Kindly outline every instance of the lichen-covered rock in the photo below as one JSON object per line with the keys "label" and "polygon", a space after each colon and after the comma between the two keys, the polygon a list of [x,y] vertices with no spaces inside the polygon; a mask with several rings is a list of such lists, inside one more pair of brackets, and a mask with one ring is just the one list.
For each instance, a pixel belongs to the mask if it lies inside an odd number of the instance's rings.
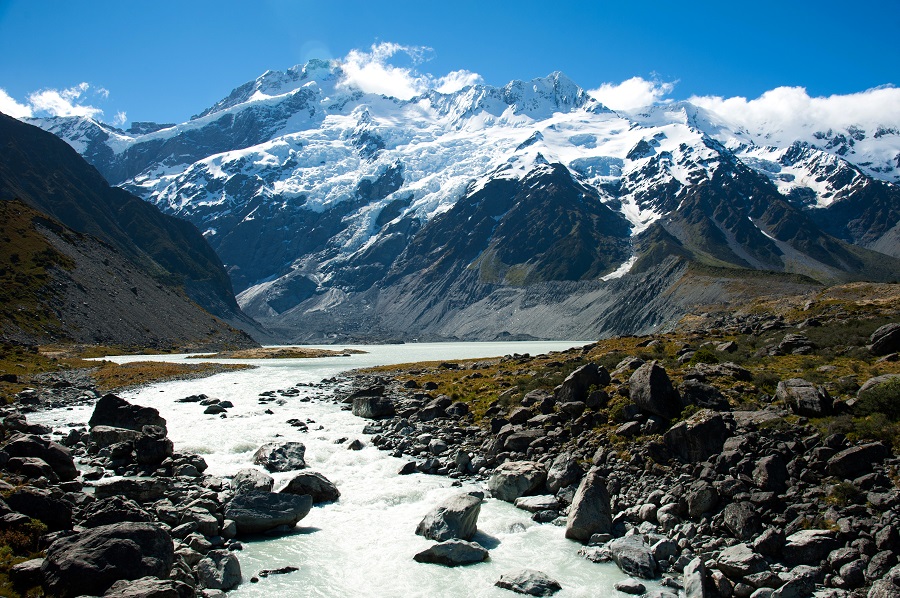
{"label": "lichen-covered rock", "polygon": [[565,537],[585,543],[589,541],[591,536],[598,533],[610,533],[612,526],[612,515],[606,479],[599,468],[593,467],[584,477],[579,485],[572,502],[568,516]]}
{"label": "lichen-covered rock", "polygon": [[670,451],[686,462],[701,462],[713,455],[721,452],[725,441],[731,434],[721,414],[711,410],[704,409],[671,427],[663,436],[664,443]]}
{"label": "lichen-covered rock", "polygon": [[533,461],[509,461],[497,467],[489,479],[487,485],[494,498],[510,502],[522,496],[534,493],[543,486],[547,476],[547,472],[543,465]]}
{"label": "lichen-covered rock", "polygon": [[477,520],[480,513],[482,498],[471,494],[460,494],[447,499],[429,512],[418,525],[415,531],[416,535],[421,535],[427,538],[440,542],[453,539],[470,540],[477,530]]}
{"label": "lichen-covered rock", "polygon": [[816,386],[810,382],[800,378],[793,378],[786,380],[780,381],[776,388],[776,399],[782,401],[797,415],[809,417],[821,417],[831,413],[833,402],[827,391],[823,388]]}

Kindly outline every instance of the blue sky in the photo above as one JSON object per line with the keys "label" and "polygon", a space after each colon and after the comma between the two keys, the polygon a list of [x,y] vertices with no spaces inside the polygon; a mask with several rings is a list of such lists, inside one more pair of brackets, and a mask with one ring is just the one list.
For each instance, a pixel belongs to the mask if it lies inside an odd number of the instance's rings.
{"label": "blue sky", "polygon": [[0,100],[16,102],[37,114],[64,110],[66,103],[103,111],[92,114],[108,122],[143,120],[173,122],[186,120],[268,69],[282,70],[313,57],[343,59],[356,49],[372,59],[372,45],[389,42],[408,48],[430,48],[414,52],[425,60],[416,64],[405,50],[395,51],[383,63],[437,78],[461,69],[494,86],[562,71],[584,88],[620,91],[619,84],[636,76],[637,91],[655,99],[682,99],[694,96],[741,96],[752,99],[780,86],[803,87],[810,96],[849,94],[879,86],[900,84],[900,1],[859,0],[855,2],[758,0],[752,3],[647,1],[592,2],[483,0],[479,2],[270,0],[240,2],[233,0],[114,0],[0,0]]}

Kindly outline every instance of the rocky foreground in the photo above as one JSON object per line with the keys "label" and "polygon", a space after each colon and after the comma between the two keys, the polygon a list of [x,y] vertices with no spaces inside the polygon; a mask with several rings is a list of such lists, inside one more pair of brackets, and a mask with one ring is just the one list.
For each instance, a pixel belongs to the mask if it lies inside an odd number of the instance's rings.
{"label": "rocky foreground", "polygon": [[[613,563],[636,580],[618,586],[620,592],[658,596],[721,597],[900,596],[900,466],[897,419],[900,414],[900,375],[897,368],[900,323],[883,323],[885,311],[861,317],[875,331],[858,339],[859,315],[832,304],[813,317],[792,320],[772,315],[709,319],[689,334],[634,339],[629,351],[615,340],[549,356],[514,355],[495,360],[419,365],[355,374],[353,390],[342,398],[355,415],[376,420],[366,428],[376,446],[409,460],[400,473],[421,472],[482,481],[492,496],[533,512],[535,522],[564,526],[566,537],[583,546],[572,557]],[[472,541],[480,498],[463,494],[433,513],[440,523],[424,521],[417,532],[440,542],[415,559],[453,566],[483,561],[489,553]],[[519,591],[536,595],[552,595],[561,585],[538,572],[519,572]],[[639,579],[660,580],[669,591],[647,591]],[[557,385],[554,375],[567,374]],[[840,377],[848,368],[858,373]]]}

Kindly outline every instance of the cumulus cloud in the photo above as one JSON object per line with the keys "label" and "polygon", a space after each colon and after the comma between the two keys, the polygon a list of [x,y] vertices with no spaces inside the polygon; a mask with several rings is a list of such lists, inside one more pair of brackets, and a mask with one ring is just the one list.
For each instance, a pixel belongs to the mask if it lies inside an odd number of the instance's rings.
{"label": "cumulus cloud", "polygon": [[4,89],[0,88],[0,112],[15,118],[25,118],[33,116],[33,111],[30,105],[19,103],[7,93]]}
{"label": "cumulus cloud", "polygon": [[[351,50],[341,63],[344,74],[343,84],[348,87],[356,88],[369,93],[375,93],[406,100],[432,89],[445,93],[452,93],[466,86],[481,82],[482,78],[476,73],[464,70],[455,71],[440,77],[418,72],[417,66],[431,59],[433,52],[432,48],[417,46],[408,46],[387,42],[372,45],[369,51]],[[398,55],[403,55],[412,63],[411,67],[398,66],[390,62]]]}
{"label": "cumulus cloud", "polygon": [[787,138],[798,138],[817,131],[844,130],[851,126],[869,129],[884,125],[896,127],[900,125],[900,88],[885,86],[851,94],[811,97],[804,87],[779,87],[764,93],[756,99],[748,99],[744,97],[695,96],[687,100],[712,112],[733,127],[740,127],[753,134],[781,133]]}
{"label": "cumulus cloud", "polygon": [[645,107],[664,101],[665,97],[673,91],[677,82],[664,82],[654,78],[649,80],[636,76],[619,83],[602,83],[599,88],[587,92],[593,97],[611,109],[627,111]]}
{"label": "cumulus cloud", "polygon": [[[0,112],[19,118],[53,116],[80,116],[101,119],[104,113],[103,109],[95,106],[92,102],[107,100],[109,96],[109,91],[102,87],[92,87],[88,82],[83,82],[77,85],[63,89],[44,89],[33,92],[28,95],[26,102],[22,103],[13,98],[4,90],[0,88]],[[127,119],[126,112],[118,111],[110,122],[117,126],[124,124]]]}

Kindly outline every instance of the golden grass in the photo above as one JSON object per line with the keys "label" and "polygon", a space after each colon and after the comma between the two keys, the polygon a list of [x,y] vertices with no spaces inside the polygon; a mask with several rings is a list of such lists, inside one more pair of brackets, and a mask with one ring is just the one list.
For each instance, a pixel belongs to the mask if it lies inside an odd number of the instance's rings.
{"label": "golden grass", "polygon": [[233,371],[252,368],[252,366],[240,364],[220,364],[204,363],[192,364],[157,362],[135,362],[123,364],[103,361],[92,374],[100,391],[108,392],[160,382],[182,379],[188,377],[201,377],[211,375],[225,371]]}

